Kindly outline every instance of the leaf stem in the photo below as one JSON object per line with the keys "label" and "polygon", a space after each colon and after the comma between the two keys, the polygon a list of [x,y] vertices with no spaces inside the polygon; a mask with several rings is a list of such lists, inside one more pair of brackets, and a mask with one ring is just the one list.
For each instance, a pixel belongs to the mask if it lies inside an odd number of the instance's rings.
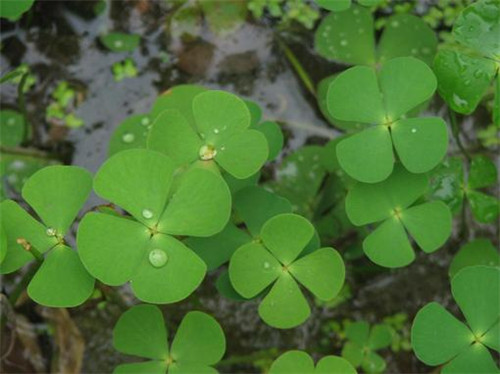
{"label": "leaf stem", "polygon": [[19,238],[15,241],[24,248],[23,249],[30,253],[37,261],[41,263],[44,259],[42,254],[36,248],[32,246],[32,244],[25,239],[23,238]]}
{"label": "leaf stem", "polygon": [[448,112],[451,125],[452,129],[452,133],[455,140],[459,148],[468,161],[470,162],[471,158],[469,154],[463,145],[460,138],[460,130],[458,126],[457,121],[456,114],[452,109],[448,108]]}
{"label": "leaf stem", "polygon": [[11,305],[14,307],[23,291],[24,291],[40,267],[43,261],[37,261],[28,269],[9,296],[8,299]]}

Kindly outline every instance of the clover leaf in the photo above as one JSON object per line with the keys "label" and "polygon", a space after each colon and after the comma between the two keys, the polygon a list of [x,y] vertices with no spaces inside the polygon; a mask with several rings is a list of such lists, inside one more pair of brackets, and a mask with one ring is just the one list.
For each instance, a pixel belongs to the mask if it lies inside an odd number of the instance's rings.
{"label": "clover leaf", "polygon": [[24,117],[19,113],[13,110],[0,110],[0,145],[5,146],[9,146],[14,147],[19,145],[23,141],[25,134],[25,130]]}
{"label": "clover leaf", "polygon": [[151,110],[150,115],[153,120],[166,109],[174,109],[179,111],[188,121],[194,128],[195,122],[193,111],[193,105],[192,105],[194,97],[203,92],[207,91],[207,89],[201,86],[184,84],[185,85],[178,85],[161,94],[154,103]]}
{"label": "clover leaf", "polygon": [[[315,34],[315,49],[322,56],[328,59],[351,65],[375,65],[397,57],[413,56],[430,65],[432,61],[437,48],[437,39],[433,30],[429,28],[425,22],[418,17],[408,14],[400,14],[389,17],[377,47],[375,43],[375,30],[372,12],[368,9],[353,5],[349,10],[330,14],[323,19]],[[340,5],[340,1],[336,1],[334,5]]]}
{"label": "clover leaf", "polygon": [[462,207],[464,198],[468,201],[473,215],[478,222],[485,223],[490,223],[495,221],[499,214],[500,206],[499,200],[495,197],[480,191],[495,185],[497,178],[497,169],[495,165],[489,157],[482,155],[476,155],[471,160],[467,179],[465,179],[464,166],[462,160],[456,156],[448,159],[432,172],[431,177],[431,184],[429,194],[430,198],[436,198],[444,201],[449,206],[453,213],[457,213]]}
{"label": "clover leaf", "polygon": [[111,33],[104,34],[99,37],[100,42],[107,48],[111,51],[116,52],[128,52],[132,51],[138,47],[140,40],[140,36],[135,34],[128,34],[117,32],[109,32]]}
{"label": "clover leaf", "polygon": [[361,366],[366,373],[378,373],[384,371],[386,366],[386,362],[376,351],[389,346],[392,341],[392,333],[390,327],[384,324],[375,325],[371,327],[366,321],[359,321],[348,325],[345,332],[347,341],[342,350],[342,356],[346,359],[355,367]]}
{"label": "clover leaf", "polygon": [[337,153],[339,164],[348,175],[361,182],[372,183],[383,181],[391,174],[395,159],[393,148],[406,169],[413,173],[423,173],[429,171],[439,163],[446,153],[448,141],[447,129],[443,120],[437,117],[415,118],[405,118],[408,112],[431,97],[436,89],[436,79],[430,68],[422,62],[412,57],[402,57],[389,60],[377,71],[371,67],[357,66],[344,71],[332,82],[328,90],[328,110],[333,117],[342,121],[358,122],[366,125],[364,129],[344,139],[337,146]]}
{"label": "clover leaf", "polygon": [[192,311],[186,314],[180,324],[169,348],[167,331],[162,313],[157,306],[143,304],[132,307],[121,316],[113,330],[113,346],[119,351],[126,354],[150,359],[141,363],[121,364],[115,368],[114,373],[165,373],[218,373],[212,366],[218,362],[223,357],[226,347],[224,332],[218,322],[208,314],[197,311]]}
{"label": "clover leaf", "polygon": [[411,343],[416,356],[424,363],[431,366],[443,365],[442,373],[497,373],[499,370],[487,348],[500,351],[499,341],[500,331],[500,267],[472,266],[461,270],[451,279],[451,291],[454,298],[465,318],[466,324],[455,317],[438,303],[432,302],[420,309],[415,318],[411,332]]}
{"label": "clover leaf", "polygon": [[315,366],[313,360],[310,355],[305,352],[296,350],[292,350],[284,353],[277,358],[272,364],[269,370],[269,374],[287,374],[291,373],[312,374],[356,374],[357,372],[355,368],[348,361],[341,357],[331,355],[323,357]]}
{"label": "clover leaf", "polygon": [[32,7],[35,0],[19,0],[15,1],[2,1],[1,6],[0,17],[5,18],[12,22],[16,21],[26,12]]}
{"label": "clover leaf", "polygon": [[301,284],[321,300],[329,300],[335,297],[342,287],[345,276],[344,264],[340,255],[332,248],[320,248],[300,258],[301,253],[314,236],[314,227],[303,217],[292,214],[279,214],[268,220],[262,227],[260,231],[260,241],[255,241],[244,245],[237,249],[231,258],[229,266],[229,276],[234,289],[245,298],[253,298],[271,285],[259,306],[259,315],[269,325],[278,328],[291,328],[299,325],[307,319],[310,313],[310,308],[299,286]]}
{"label": "clover leaf", "polygon": [[500,255],[495,247],[490,240],[482,238],[478,238],[462,246],[458,252],[455,255],[449,267],[449,275],[451,279],[462,269],[469,266],[481,265],[490,266],[500,266]]}
{"label": "clover leaf", "polygon": [[224,181],[218,174],[206,169],[192,168],[184,172],[175,173],[175,163],[162,153],[143,149],[134,149],[117,153],[105,162],[96,175],[93,187],[99,196],[121,207],[131,215],[133,219],[102,213],[88,213],[80,224],[77,238],[82,261],[91,274],[104,283],[111,285],[120,285],[130,281],[132,289],[140,300],[155,303],[172,303],[186,298],[199,286],[206,272],[206,265],[198,256],[174,236],[211,236],[222,230],[229,219],[231,200],[230,193]]}
{"label": "clover leaf", "polygon": [[[316,4],[327,10],[338,12],[346,10],[350,8],[352,4],[352,0],[315,0]],[[358,0],[358,4],[368,7],[375,6],[379,4],[382,0]]]}
{"label": "clover leaf", "polygon": [[118,152],[129,149],[138,148],[145,148],[146,146],[147,137],[151,124],[151,118],[147,115],[133,115],[124,120],[114,131],[109,141],[108,152],[109,156],[111,156]]}
{"label": "clover leaf", "polygon": [[[438,78],[438,92],[447,103],[454,111],[465,114],[469,114],[473,112],[490,87],[494,77],[498,76],[500,59],[500,43],[497,36],[500,31],[500,2],[493,0],[480,0],[464,9],[455,21],[453,28],[453,36],[460,46],[454,49],[448,48],[440,50],[434,61],[434,69]],[[495,120],[500,121],[499,117]]]}
{"label": "clover leaf", "polygon": [[82,303],[92,294],[94,287],[94,280],[85,269],[76,253],[66,244],[65,236],[91,191],[92,181],[90,174],[86,170],[73,166],[49,166],[33,174],[26,182],[22,190],[23,199],[31,206],[41,221],[40,223],[12,200],[5,200],[0,205],[3,226],[7,239],[7,247],[4,260],[1,265],[1,274],[7,274],[17,270],[32,260],[35,255],[42,264],[27,287],[28,294],[37,303],[52,307],[73,307]]}
{"label": "clover leaf", "polygon": [[268,157],[268,147],[266,137],[260,132],[249,128],[251,119],[247,105],[235,95],[221,91],[209,91],[198,94],[193,100],[193,113],[195,124],[193,128],[188,119],[178,111],[172,110],[165,110],[154,121],[148,140],[148,148],[161,152],[172,158],[177,165],[188,165],[194,162],[214,163],[235,177],[241,179],[247,178],[256,173],[263,165]]}
{"label": "clover leaf", "polygon": [[415,255],[407,235],[407,231],[424,252],[431,253],[440,248],[450,236],[452,219],[450,209],[442,201],[432,201],[420,204],[414,204],[425,192],[428,184],[426,176],[422,174],[411,174],[398,165],[390,177],[382,182],[374,184],[357,183],[348,193],[346,199],[346,212],[352,223],[358,226],[382,222],[376,229],[367,236],[363,242],[363,248],[366,255],[375,263],[381,266],[393,268],[405,266],[409,264],[415,259]]}

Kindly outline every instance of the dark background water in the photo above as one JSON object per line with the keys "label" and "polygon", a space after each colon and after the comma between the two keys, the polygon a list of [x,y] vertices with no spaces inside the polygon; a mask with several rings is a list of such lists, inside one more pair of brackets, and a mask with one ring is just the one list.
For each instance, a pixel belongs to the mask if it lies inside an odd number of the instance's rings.
{"label": "dark background water", "polygon": [[[322,144],[339,134],[322,117],[313,98],[305,89],[279,47],[276,39],[277,27],[267,20],[260,23],[247,22],[238,30],[222,36],[212,33],[205,27],[202,40],[186,45],[171,35],[166,23],[171,11],[165,1],[112,1],[106,11],[96,16],[92,11],[95,1],[37,1],[30,14],[15,25],[2,20],[1,31],[2,48],[0,60],[2,73],[26,62],[39,80],[26,96],[29,119],[35,130],[31,148],[41,150],[65,163],[82,166],[94,173],[107,157],[107,145],[112,132],[130,114],[147,113],[158,95],[176,84],[194,83],[230,91],[257,102],[263,108],[264,118],[280,121],[287,136],[286,147],[271,169],[286,155],[305,144]],[[254,372],[259,371],[246,356],[274,358],[278,352],[290,349],[305,349],[318,358],[325,354],[341,354],[338,338],[323,327],[333,321],[365,319],[373,323],[381,322],[384,317],[403,311],[412,319],[417,310],[430,301],[435,300],[456,311],[450,296],[447,270],[451,256],[462,243],[456,232],[444,248],[432,255],[418,254],[416,262],[406,268],[394,270],[381,270],[362,260],[347,263],[347,280],[353,296],[346,302],[335,308],[320,306],[313,308],[311,317],[300,327],[284,331],[273,329],[261,322],[257,313],[258,302],[241,303],[230,301],[218,295],[213,286],[217,275],[209,275],[194,295],[180,303],[163,307],[170,328],[175,329],[185,312],[194,309],[203,310],[215,316],[225,331],[228,344],[225,363],[219,367],[221,372]],[[69,312],[86,342],[82,371],[87,373],[108,372],[126,359],[115,352],[111,345],[112,328],[121,312],[120,307],[111,303],[99,309],[93,301]],[[51,128],[45,120],[45,109],[50,100],[50,93],[62,79],[80,88],[83,98],[75,113],[85,121],[84,127],[67,131],[62,128]],[[299,29],[282,35],[316,82],[322,78],[344,68],[315,55],[312,45],[312,33]],[[27,301],[19,309],[40,333],[36,340],[41,346],[40,366],[47,368],[56,349],[53,332],[47,331],[47,311]],[[112,53],[101,46],[96,37],[107,30],[117,30],[141,35],[141,46],[131,53]],[[386,349],[380,353],[388,360],[387,373],[428,372],[432,370],[419,362],[411,352],[394,353]],[[110,65],[131,56],[138,66],[138,76],[115,82]],[[468,219],[469,237],[486,236],[497,242],[498,227],[475,225]],[[17,94],[15,86],[1,85],[2,108],[16,107]],[[118,291],[129,305],[138,302],[126,286]],[[89,209],[101,201],[93,195],[84,209]],[[33,365],[27,364],[10,370],[33,371]],[[14,276],[5,278],[7,287],[19,278]],[[170,57],[169,62],[161,58],[165,53]]]}

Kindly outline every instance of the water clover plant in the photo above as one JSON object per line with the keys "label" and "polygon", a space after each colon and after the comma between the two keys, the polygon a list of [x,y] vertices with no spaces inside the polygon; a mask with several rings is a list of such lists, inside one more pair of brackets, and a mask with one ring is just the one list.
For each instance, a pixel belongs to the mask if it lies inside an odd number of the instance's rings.
{"label": "water clover plant", "polygon": [[353,224],[360,226],[383,222],[363,240],[363,248],[366,255],[375,263],[381,266],[393,268],[409,265],[416,257],[408,238],[407,232],[424,252],[429,253],[436,251],[444,244],[450,235],[452,219],[450,209],[441,201],[433,201],[415,204],[428,188],[427,177],[423,174],[411,174],[399,165],[390,177],[384,181],[374,184],[359,183],[349,190],[346,199],[346,213]]}
{"label": "water clover plant", "polygon": [[123,150],[138,148],[146,148],[147,137],[152,123],[148,114],[139,114],[137,115],[133,115],[125,119],[114,131],[110,139],[108,147],[108,154],[111,156]]}
{"label": "water clover plant", "polygon": [[345,331],[347,341],[342,350],[342,356],[346,359],[355,367],[361,366],[366,373],[379,373],[384,371],[386,367],[386,362],[376,351],[390,346],[392,339],[391,329],[387,325],[382,324],[371,326],[365,321],[360,321],[349,324]]}
{"label": "water clover plant", "polygon": [[[332,13],[324,18],[317,29],[315,35],[315,49],[322,56],[328,59],[351,65],[376,65],[397,57],[414,56],[430,65],[435,54],[437,46],[437,39],[434,32],[418,17],[408,14],[395,15],[389,18],[377,46],[375,42],[375,27],[372,13],[369,9],[357,6],[353,6],[345,11]],[[335,1],[336,6],[343,1]],[[326,2],[331,0],[322,0]]]}
{"label": "water clover plant", "polygon": [[187,118],[178,111],[172,110],[165,110],[154,120],[148,139],[148,148],[164,153],[168,156],[178,165],[187,165],[197,162],[215,164],[236,178],[242,179],[250,177],[260,169],[268,158],[268,144],[265,136],[257,130],[249,129],[251,118],[249,110],[245,102],[234,95],[223,91],[206,91],[195,96],[192,103],[192,110],[195,123],[194,127],[190,124]]}
{"label": "water clover plant", "polygon": [[357,180],[367,183],[375,183],[386,179],[392,172],[395,160],[394,149],[404,167],[412,173],[423,173],[429,171],[439,163],[446,153],[448,141],[447,129],[443,119],[436,117],[414,118],[406,118],[407,113],[430,98],[436,89],[436,79],[430,68],[424,63],[412,57],[400,57],[388,61],[378,71],[371,67],[357,66],[349,69],[340,74],[330,85],[327,98],[329,111],[333,118],[343,121],[359,122],[364,125],[362,130],[340,141],[336,148],[339,164],[348,175]]}
{"label": "water clover plant", "polygon": [[310,355],[305,352],[296,350],[292,350],[284,353],[277,358],[272,364],[269,370],[269,374],[288,374],[292,373],[309,374],[356,374],[357,372],[355,368],[344,358],[332,355],[321,358],[315,366],[313,360]]}
{"label": "water clover plant", "polygon": [[[350,8],[352,4],[352,0],[315,0],[316,3],[321,7],[327,10],[332,11],[338,12],[346,10]],[[378,5],[382,0],[358,0],[358,4],[363,6],[370,7]]]}
{"label": "water clover plant", "polygon": [[[480,0],[465,8],[454,22],[452,33],[459,46],[452,48],[444,48],[439,51],[434,62],[434,69],[439,81],[438,89],[439,93],[451,108],[459,113],[468,114],[472,113],[491,86],[494,79],[499,83],[500,47],[498,35],[500,31],[500,3],[496,0]],[[500,92],[499,84],[495,83],[497,100],[495,105],[496,123],[500,124],[500,117],[498,99]]]}
{"label": "water clover plant", "polygon": [[420,309],[416,316],[412,326],[411,339],[414,352],[421,361],[430,366],[444,365],[441,373],[498,373],[499,370],[488,348],[498,352],[500,348],[500,267],[472,266],[461,270],[451,279],[451,291],[454,299],[464,316],[466,323],[459,320],[438,303],[432,302]]}
{"label": "water clover plant", "polygon": [[482,155],[476,155],[471,160],[469,167],[467,179],[465,176],[464,164],[461,158],[457,157],[451,157],[446,160],[430,174],[431,185],[428,194],[430,198],[442,200],[448,205],[453,213],[457,213],[464,208],[464,200],[468,201],[471,210],[474,217],[478,222],[485,223],[490,223],[495,221],[499,215],[500,207],[500,202],[495,196],[485,193],[485,189],[492,187],[497,183],[497,167],[489,157]]}
{"label": "water clover plant", "polygon": [[92,186],[92,177],[86,170],[73,166],[49,166],[33,174],[25,183],[22,190],[23,198],[35,212],[42,222],[37,221],[14,201],[5,199],[0,205],[2,223],[7,239],[7,251],[0,268],[2,274],[12,273],[35,259],[41,265],[27,287],[28,294],[37,303],[52,307],[72,307],[81,304],[90,296],[94,289],[94,278],[86,271],[77,254],[67,243],[65,237],[88,196]]}
{"label": "water clover plant", "polygon": [[197,288],[205,276],[206,265],[197,255],[179,240],[179,236],[211,236],[222,230],[229,219],[231,200],[230,193],[223,179],[216,172],[195,167],[183,172],[177,171],[173,161],[161,153],[144,149],[133,149],[120,152],[108,159],[99,170],[94,179],[94,190],[99,196],[124,209],[131,217],[126,217],[105,213],[90,213],[85,216],[79,226],[77,239],[82,261],[91,274],[104,283],[115,286],[130,282],[133,291],[140,300],[153,303],[172,303],[186,298]]}
{"label": "water clover plant", "polygon": [[245,298],[252,298],[269,288],[259,306],[259,316],[269,325],[278,328],[291,328],[299,325],[307,319],[310,313],[310,307],[301,290],[299,283],[321,300],[331,300],[340,292],[346,275],[343,260],[336,250],[332,248],[321,248],[304,255],[300,256],[304,249],[314,236],[314,226],[303,217],[293,214],[279,214],[270,219],[263,225],[259,235],[260,240],[246,244],[237,249],[231,258],[229,266],[229,275],[231,283],[236,291]]}
{"label": "water clover plant", "polygon": [[128,34],[117,32],[109,32],[111,33],[104,34],[99,37],[100,42],[107,48],[111,51],[116,52],[130,52],[134,50],[138,47],[140,40],[140,36],[135,34]]}
{"label": "water clover plant", "polygon": [[35,0],[22,0],[10,1],[2,0],[0,10],[0,17],[7,19],[12,22],[16,21],[26,12],[32,7]]}
{"label": "water clover plant", "polygon": [[461,270],[466,267],[478,265],[491,266],[500,266],[500,255],[497,249],[490,240],[482,238],[477,238],[462,246],[456,254],[450,264],[449,273],[450,278],[452,278]]}
{"label": "water clover plant", "polygon": [[208,314],[197,311],[188,312],[182,320],[170,345],[167,331],[161,310],[157,306],[143,304],[132,307],[121,316],[113,330],[113,344],[116,350],[126,354],[149,359],[148,361],[136,363],[121,364],[115,368],[114,374],[133,373],[175,374],[202,373],[219,373],[213,366],[223,357],[226,347],[224,332],[218,322]]}
{"label": "water clover plant", "polygon": [[26,129],[24,121],[24,117],[19,112],[12,110],[0,110],[0,145],[13,147],[17,146],[24,140]]}
{"label": "water clover plant", "polygon": [[137,76],[138,72],[136,64],[133,59],[127,58],[121,62],[117,62],[112,65],[111,70],[113,74],[115,81],[119,82],[127,78],[132,78]]}

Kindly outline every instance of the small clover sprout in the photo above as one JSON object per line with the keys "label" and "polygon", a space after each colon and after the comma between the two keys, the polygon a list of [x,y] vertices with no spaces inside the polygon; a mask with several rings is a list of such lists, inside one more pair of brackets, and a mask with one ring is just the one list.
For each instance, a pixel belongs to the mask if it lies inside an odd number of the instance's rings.
{"label": "small clover sprout", "polygon": [[[493,80],[498,78],[500,55],[500,44],[498,36],[500,31],[500,3],[495,0],[479,0],[464,9],[455,21],[453,28],[453,36],[462,48],[446,48],[439,51],[434,62],[434,69],[438,79],[438,92],[453,110],[465,114],[469,114],[473,112],[490,87]],[[500,123],[498,100],[494,111],[496,124]]]}
{"label": "small clover sprout", "polygon": [[450,374],[467,373],[497,373],[499,369],[487,348],[499,351],[500,320],[500,267],[470,266],[459,271],[451,280],[451,291],[454,298],[465,318],[466,324],[459,320],[439,304],[435,302],[431,302],[418,311],[413,324],[411,334],[412,347],[417,357],[426,364],[432,366],[444,365],[441,372]]}
{"label": "small clover sprout", "polygon": [[207,91],[199,94],[193,99],[192,107],[195,126],[190,123],[189,119],[177,110],[164,110],[155,120],[148,139],[148,148],[161,152],[172,158],[177,165],[188,165],[196,162],[216,164],[236,178],[243,179],[250,177],[260,169],[268,158],[268,146],[266,138],[261,132],[249,128],[251,121],[250,113],[246,104],[236,96],[222,91]]}
{"label": "small clover sprout", "polygon": [[394,149],[404,167],[413,173],[424,173],[435,167],[445,155],[448,143],[448,136],[446,126],[443,120],[437,117],[415,118],[406,118],[406,114],[420,104],[431,98],[436,88],[436,79],[430,68],[421,61],[411,57],[403,57],[389,60],[378,71],[370,67],[359,66],[348,69],[339,75],[330,85],[328,92],[328,109],[331,115],[338,120],[364,123],[363,129],[339,142],[337,146],[337,153],[339,164],[348,175],[357,180],[367,183],[381,182],[391,174],[395,160]]}
{"label": "small clover sprout", "polygon": [[177,171],[173,161],[161,153],[143,149],[133,149],[120,152],[108,159],[99,170],[94,181],[94,189],[98,195],[121,207],[133,217],[125,217],[102,213],[88,213],[80,224],[77,237],[82,261],[91,274],[104,283],[111,285],[120,285],[130,281],[132,289],[139,299],[153,303],[172,303],[186,298],[199,286],[205,275],[207,265],[175,236],[211,236],[221,231],[229,220],[231,201],[230,193],[223,179],[215,172],[195,167],[183,172]]}
{"label": "small clover sprout", "polygon": [[115,81],[119,82],[127,78],[131,78],[136,77],[138,73],[136,64],[133,59],[127,58],[120,62],[114,63],[111,68]]}
{"label": "small clover sprout", "polygon": [[434,199],[439,199],[445,202],[450,208],[453,213],[458,213],[462,207],[464,199],[468,200],[473,216],[478,222],[485,223],[491,223],[495,221],[499,214],[499,208],[500,204],[497,198],[481,191],[496,184],[497,176],[497,170],[496,166],[489,157],[481,155],[475,155],[471,161],[467,180],[465,179],[464,166],[462,160],[457,157],[453,157],[446,160],[430,174],[431,183],[428,195]]}
{"label": "small clover sprout", "polygon": [[450,209],[442,201],[433,201],[420,204],[414,204],[425,192],[428,185],[426,176],[422,174],[410,174],[399,165],[387,180],[374,184],[368,184],[358,183],[349,191],[346,200],[346,212],[352,223],[358,226],[382,222],[375,230],[366,237],[363,243],[364,252],[373,262],[381,266],[393,268],[405,266],[409,264],[415,259],[415,255],[407,235],[407,231],[420,248],[427,253],[434,252],[442,246],[451,234],[451,225],[452,219]]}
{"label": "small clover sprout", "polygon": [[87,171],[74,166],[50,166],[39,171],[29,178],[22,189],[22,197],[35,211],[42,223],[36,220],[12,200],[5,200],[0,205],[3,226],[7,239],[7,250],[1,266],[1,273],[6,274],[17,270],[35,258],[42,264],[28,285],[28,295],[39,304],[54,307],[72,307],[81,304],[90,296],[94,289],[94,280],[85,269],[80,260],[77,253],[68,246],[64,238],[91,191],[92,179]]}
{"label": "small clover sprout", "polygon": [[355,367],[361,366],[366,373],[379,373],[384,371],[386,367],[386,361],[375,351],[388,347],[392,341],[392,332],[390,327],[384,324],[374,325],[372,328],[366,321],[361,321],[352,323],[348,325],[345,332],[347,341],[342,350],[342,356],[346,359]]}
{"label": "small clover sprout", "polygon": [[[396,57],[403,57],[412,56],[418,58],[430,65],[432,61],[437,48],[437,39],[434,32],[418,17],[408,14],[400,14],[392,16],[388,19],[378,45],[375,45],[375,30],[372,12],[368,9],[357,6],[353,6],[348,10],[338,13],[331,13],[323,19],[315,34],[315,49],[319,54],[328,59],[351,65],[370,65],[374,66]],[[335,2],[336,6],[349,1],[327,0],[322,2]]]}
{"label": "small clover sprout", "polygon": [[356,374],[357,372],[355,368],[344,358],[330,355],[331,356],[326,356],[319,360],[315,367],[312,357],[304,351],[292,350],[284,353],[273,362],[269,370],[269,374],[288,374],[292,373],[309,374]]}
{"label": "small clover sprout", "polygon": [[270,219],[263,225],[259,235],[260,240],[246,244],[236,250],[230,261],[229,268],[229,275],[231,283],[236,291],[245,298],[253,298],[269,287],[269,291],[264,297],[259,307],[259,314],[264,321],[271,326],[278,328],[291,328],[299,325],[307,319],[310,313],[310,307],[299,286],[301,284],[321,300],[329,300],[334,298],[339,292],[342,287],[345,276],[344,264],[340,255],[332,248],[321,248],[300,256],[304,249],[314,236],[314,227],[303,217],[292,214],[280,214]]}
{"label": "small clover sprout", "polygon": [[104,34],[99,37],[100,42],[107,48],[111,51],[116,52],[131,52],[137,48],[140,42],[140,36],[135,34],[128,34],[116,32],[112,32],[110,33]]}
{"label": "small clover sprout", "polygon": [[500,266],[500,255],[495,247],[490,240],[480,238],[471,241],[461,247],[459,251],[455,255],[449,267],[449,275],[451,279],[462,269],[466,267],[478,265],[491,266]]}
{"label": "small clover sprout", "polygon": [[148,359],[147,361],[137,363],[121,364],[114,369],[114,374],[137,373],[173,374],[178,373],[218,373],[213,367],[223,357],[226,347],[224,332],[218,322],[208,314],[197,311],[188,312],[181,322],[169,348],[168,335],[163,316],[160,309],[156,306],[143,304],[132,307],[121,316],[113,331],[113,346],[122,353]]}

